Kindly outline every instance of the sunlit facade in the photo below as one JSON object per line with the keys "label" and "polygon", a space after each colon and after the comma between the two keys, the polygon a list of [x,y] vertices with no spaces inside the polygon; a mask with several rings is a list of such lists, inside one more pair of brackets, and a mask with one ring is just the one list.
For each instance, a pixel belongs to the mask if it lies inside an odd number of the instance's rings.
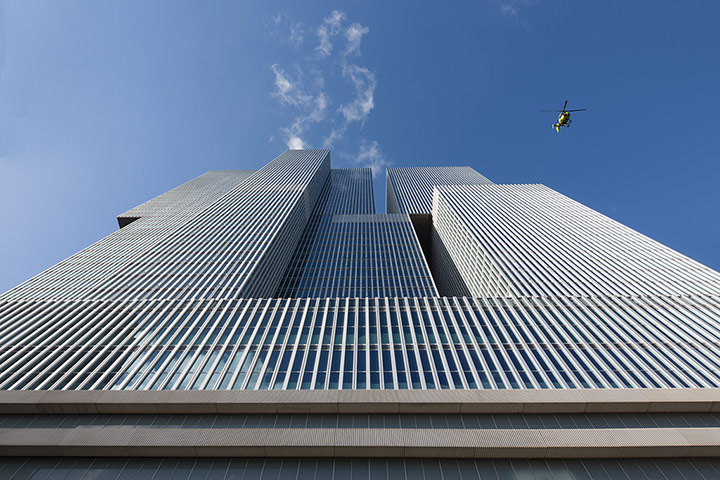
{"label": "sunlit facade", "polygon": [[123,477],[166,475],[176,478],[536,478],[605,478],[611,472],[674,472],[670,478],[715,478],[720,475],[720,430],[720,350],[720,274],[544,186],[495,184],[469,167],[392,168],[386,173],[387,214],[376,214],[371,170],[332,168],[328,150],[290,150],[258,170],[211,171],[119,216],[118,231],[0,296],[0,455],[0,478],[26,478],[29,472],[69,472],[78,478],[112,471]]}

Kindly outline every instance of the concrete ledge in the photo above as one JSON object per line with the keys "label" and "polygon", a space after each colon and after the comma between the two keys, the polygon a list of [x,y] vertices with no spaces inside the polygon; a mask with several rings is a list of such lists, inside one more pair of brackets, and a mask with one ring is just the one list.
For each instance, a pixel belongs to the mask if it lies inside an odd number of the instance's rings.
{"label": "concrete ledge", "polygon": [[365,390],[295,391],[0,391],[0,414],[147,414],[170,413],[176,414],[255,413],[530,413],[631,413],[654,412],[720,412],[720,389],[623,389],[577,390]]}
{"label": "concrete ledge", "polygon": [[188,429],[99,428],[95,429],[0,429],[0,456],[110,456],[114,457],[151,456],[174,457],[222,456],[269,457],[420,457],[446,458],[621,458],[654,457],[696,457],[720,455],[720,428],[616,429],[532,430],[451,430],[416,429]]}

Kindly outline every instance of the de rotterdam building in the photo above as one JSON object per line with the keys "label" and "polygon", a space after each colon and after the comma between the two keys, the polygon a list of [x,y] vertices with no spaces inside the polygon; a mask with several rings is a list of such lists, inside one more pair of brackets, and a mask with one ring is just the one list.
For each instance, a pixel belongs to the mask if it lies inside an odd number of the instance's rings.
{"label": "de rotterdam building", "polygon": [[720,479],[720,274],[545,186],[496,184],[469,167],[389,168],[386,173],[386,213],[376,213],[371,170],[332,168],[328,150],[288,150],[258,170],[213,170],[118,216],[118,230],[0,296],[0,478],[217,479],[663,479]]}

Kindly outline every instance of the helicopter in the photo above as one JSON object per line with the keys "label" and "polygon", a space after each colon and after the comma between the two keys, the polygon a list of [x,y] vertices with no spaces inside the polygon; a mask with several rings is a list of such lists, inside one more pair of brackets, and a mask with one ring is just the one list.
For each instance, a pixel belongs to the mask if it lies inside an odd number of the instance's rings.
{"label": "helicopter", "polygon": [[560,127],[569,127],[573,121],[570,118],[570,112],[584,111],[588,109],[579,109],[565,110],[568,102],[566,99],[562,110],[539,110],[542,112],[560,112],[557,123],[551,126],[556,129],[558,133]]}

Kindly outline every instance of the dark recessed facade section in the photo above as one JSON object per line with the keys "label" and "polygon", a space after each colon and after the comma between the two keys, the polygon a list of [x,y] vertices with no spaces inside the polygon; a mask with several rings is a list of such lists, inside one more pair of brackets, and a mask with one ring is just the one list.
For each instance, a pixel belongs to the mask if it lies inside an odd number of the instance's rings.
{"label": "dark recessed facade section", "polygon": [[[606,480],[610,478],[644,478],[642,471],[655,474],[654,478],[716,480],[720,474],[720,458],[616,459],[495,459],[379,458],[133,458],[86,458],[78,457],[56,458],[20,457],[13,459],[0,459],[0,475],[9,479],[32,478],[34,474],[71,472],[74,478],[91,479],[103,472],[117,473],[117,478],[171,478],[175,480],[202,479],[234,480],[285,479],[317,480],[332,478],[372,480],[473,479],[493,480],[538,479],[565,479]],[[681,476],[678,472],[686,472],[688,476]]]}
{"label": "dark recessed facade section", "polygon": [[126,217],[118,216],[117,219],[119,227],[120,228],[122,228],[126,226],[139,219],[141,217]]}
{"label": "dark recessed facade section", "polygon": [[466,284],[451,257],[447,247],[435,228],[432,213],[420,213],[418,214],[410,214],[411,221],[435,285],[440,296],[449,297],[470,296],[470,292]]}

